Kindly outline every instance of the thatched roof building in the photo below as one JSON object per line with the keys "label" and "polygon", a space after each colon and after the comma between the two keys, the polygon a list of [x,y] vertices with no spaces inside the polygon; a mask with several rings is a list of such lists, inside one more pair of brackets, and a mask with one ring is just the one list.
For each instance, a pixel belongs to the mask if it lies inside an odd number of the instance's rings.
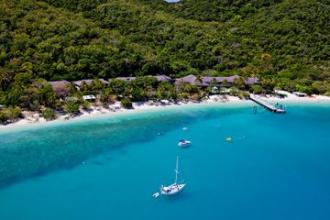
{"label": "thatched roof building", "polygon": [[[93,81],[93,79],[84,79],[82,80],[74,81],[73,83],[77,89],[80,89],[81,85],[84,83],[87,85],[91,85]],[[104,85],[108,85],[109,83],[109,82],[103,79],[99,79],[100,82]]]}
{"label": "thatched roof building", "polygon": [[[219,86],[223,83],[225,82],[229,84],[229,85],[233,84],[235,80],[241,78],[240,76],[236,75],[224,77],[217,77],[205,76],[199,77],[199,78],[194,75],[189,75],[184,77],[176,79],[175,84],[178,86],[187,83],[198,86],[203,87],[207,87],[211,85],[213,83],[215,83],[215,86]],[[250,78],[243,79],[246,85],[252,85],[258,82],[259,80],[258,78],[254,77],[248,77]]]}
{"label": "thatched roof building", "polygon": [[70,91],[71,87],[71,83],[69,81],[63,80],[59,80],[61,81],[51,81],[49,82],[52,87],[52,88],[57,96],[60,97],[64,97],[68,95]]}

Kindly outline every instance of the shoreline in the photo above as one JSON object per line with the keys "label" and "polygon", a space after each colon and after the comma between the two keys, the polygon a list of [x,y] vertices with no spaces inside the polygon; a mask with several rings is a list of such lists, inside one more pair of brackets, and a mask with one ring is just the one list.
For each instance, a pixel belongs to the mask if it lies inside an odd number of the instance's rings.
{"label": "shoreline", "polygon": [[[160,112],[166,110],[174,110],[194,107],[198,108],[203,107],[210,107],[214,106],[229,107],[234,105],[241,106],[252,105],[255,103],[250,100],[243,100],[233,96],[228,96],[214,95],[202,101],[198,102],[191,102],[193,101],[176,103],[168,102],[164,104],[147,101],[148,102],[133,103],[133,109],[123,109],[118,102],[109,106],[109,109],[102,107],[97,107],[93,106],[91,111],[88,112],[81,110],[81,114],[67,119],[68,114],[59,115],[55,120],[48,121],[38,115],[36,120],[31,119],[35,113],[31,112],[25,113],[25,115],[32,115],[32,117],[25,117],[16,122],[5,125],[0,125],[0,132],[10,131],[18,129],[23,129],[24,130],[32,128],[40,128],[40,126],[49,125],[55,125],[64,124],[72,122],[87,121],[104,117],[114,117],[153,112]],[[273,103],[277,102],[287,104],[330,104],[330,97],[315,95],[308,97],[298,97],[294,95],[290,95],[285,98],[281,98],[269,95],[265,96],[257,96],[260,98],[268,102]]]}

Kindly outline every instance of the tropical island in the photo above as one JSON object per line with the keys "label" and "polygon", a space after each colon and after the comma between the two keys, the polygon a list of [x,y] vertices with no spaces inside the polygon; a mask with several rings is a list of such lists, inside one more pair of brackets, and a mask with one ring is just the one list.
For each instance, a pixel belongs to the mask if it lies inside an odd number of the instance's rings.
{"label": "tropical island", "polygon": [[204,219],[253,220],[330,220],[330,214],[330,28],[330,0],[0,0],[0,220],[89,220],[93,219],[194,220]]}
{"label": "tropical island", "polygon": [[134,102],[161,101],[179,102],[200,101],[212,95],[232,95],[243,99],[248,97],[249,93],[260,94],[274,94],[274,90],[283,90],[304,95],[330,95],[329,30],[329,2],[325,0],[297,1],[292,0],[230,1],[196,1],[184,0],[171,5],[161,0],[153,1],[140,0],[92,1],[16,0],[12,1],[0,1],[0,124],[12,123],[25,116],[25,112],[35,113],[48,120],[54,119],[60,114],[76,115],[82,111],[89,111],[94,105],[109,108],[110,104],[119,102],[121,107],[132,108]]}

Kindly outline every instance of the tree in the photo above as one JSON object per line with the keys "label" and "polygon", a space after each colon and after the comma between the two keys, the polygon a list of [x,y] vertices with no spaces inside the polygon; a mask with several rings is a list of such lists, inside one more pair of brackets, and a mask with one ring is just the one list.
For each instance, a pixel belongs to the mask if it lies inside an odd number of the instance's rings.
{"label": "tree", "polygon": [[180,88],[180,91],[185,92],[191,94],[196,93],[200,92],[199,91],[198,87],[189,83],[187,83],[183,84]]}
{"label": "tree", "polygon": [[100,97],[100,101],[105,104],[113,103],[116,100],[112,99],[114,98],[113,92],[111,88],[106,88],[102,90]]}
{"label": "tree", "polygon": [[171,84],[168,82],[161,82],[158,87],[156,92],[156,96],[158,100],[166,99],[167,100],[172,99],[176,99],[176,94],[175,87]]}
{"label": "tree", "polygon": [[50,108],[46,108],[42,110],[42,117],[44,117],[47,121],[50,120],[54,120],[56,118],[54,110]]}
{"label": "tree", "polygon": [[78,114],[79,112],[79,103],[75,101],[68,101],[67,103],[66,101],[65,107],[65,111],[70,114]]}
{"label": "tree", "polygon": [[133,88],[132,89],[131,96],[133,101],[146,101],[147,99],[148,98],[146,93],[144,89],[143,88],[135,87]]}
{"label": "tree", "polygon": [[7,90],[12,80],[14,74],[10,70],[6,69],[0,67],[0,90],[4,91]]}
{"label": "tree", "polygon": [[44,106],[53,108],[55,107],[56,95],[52,88],[50,84],[44,80],[40,80],[40,78],[38,82],[40,86],[39,87],[37,97],[38,95],[38,99],[40,103],[40,104],[44,105]]}
{"label": "tree", "polygon": [[231,86],[231,84],[226,80],[225,80],[221,82],[221,87],[227,88]]}
{"label": "tree", "polygon": [[233,85],[234,86],[239,89],[245,89],[245,82],[244,78],[240,77],[239,77],[235,79],[234,78]]}
{"label": "tree", "polygon": [[85,81],[82,81],[79,88],[80,88],[80,92],[84,93],[89,91],[89,87]]}
{"label": "tree", "polygon": [[121,98],[121,106],[124,108],[128,109],[132,109],[133,107],[131,100],[127,98],[123,98],[122,100]]}
{"label": "tree", "polygon": [[84,100],[82,103],[82,108],[85,110],[90,110],[91,106],[91,103],[87,101]]}
{"label": "tree", "polygon": [[263,88],[259,85],[252,85],[251,89],[252,93],[257,94],[261,94],[263,92]]}
{"label": "tree", "polygon": [[8,106],[18,106],[20,103],[20,96],[21,98],[24,93],[24,90],[19,86],[14,84],[9,90],[6,94],[5,103],[3,103],[7,105]]}
{"label": "tree", "polygon": [[100,80],[96,78],[97,79],[93,79],[90,86],[88,87],[90,87],[90,91],[95,91],[93,92],[100,91],[104,88],[104,85]]}
{"label": "tree", "polygon": [[312,93],[312,88],[308,86],[298,84],[297,86],[296,84],[296,89],[300,92],[305,93],[309,95],[313,94]]}
{"label": "tree", "polygon": [[15,121],[21,117],[22,117],[21,109],[18,107],[10,107],[8,108],[7,108],[0,110],[0,123],[10,123],[14,121]]}
{"label": "tree", "polygon": [[314,81],[316,82],[313,82],[311,86],[312,90],[312,93],[317,94],[324,94],[327,90],[325,83],[323,83],[319,81]]}
{"label": "tree", "polygon": [[114,93],[114,94],[119,95],[123,95],[125,91],[127,86],[128,86],[128,83],[126,81],[115,79],[114,79],[110,81],[109,86]]}

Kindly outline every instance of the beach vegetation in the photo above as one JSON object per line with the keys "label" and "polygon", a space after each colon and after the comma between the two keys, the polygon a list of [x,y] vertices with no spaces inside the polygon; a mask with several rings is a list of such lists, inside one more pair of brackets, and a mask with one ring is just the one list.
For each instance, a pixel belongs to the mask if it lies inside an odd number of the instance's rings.
{"label": "beach vegetation", "polygon": [[240,90],[239,88],[235,87],[231,87],[230,90],[229,94],[233,96],[239,97],[241,99],[247,99],[249,98],[249,94],[248,92],[244,90]]}
{"label": "beach vegetation", "polygon": [[116,96],[113,92],[111,88],[105,88],[101,91],[100,96],[100,101],[106,105],[113,103],[116,101]]}
{"label": "beach vegetation", "polygon": [[309,95],[311,95],[313,91],[312,88],[312,87],[301,85],[298,84],[296,87],[296,90],[299,92],[305,93]]}
{"label": "beach vegetation", "polygon": [[263,88],[259,85],[253,85],[251,88],[251,92],[255,94],[259,94],[263,93]]}
{"label": "beach vegetation", "polygon": [[44,108],[42,111],[42,117],[46,119],[47,121],[50,120],[54,120],[56,118],[55,111],[53,109],[49,108]]}
{"label": "beach vegetation", "polygon": [[11,123],[17,120],[22,117],[22,112],[20,108],[18,107],[9,107],[0,110],[0,123],[4,124],[9,123]]}
{"label": "beach vegetation", "polygon": [[85,101],[82,101],[81,105],[83,109],[89,111],[91,108],[91,103],[87,101],[83,100]]}
{"label": "beach vegetation", "polygon": [[233,86],[239,89],[240,89],[244,90],[246,87],[244,79],[241,77],[237,78],[233,81]]}
{"label": "beach vegetation", "polygon": [[66,102],[64,107],[65,111],[66,112],[72,115],[75,115],[79,113],[80,112],[79,110],[79,106],[80,108],[79,102],[75,101],[68,101]]}
{"label": "beach vegetation", "polygon": [[121,101],[121,106],[124,108],[128,109],[132,109],[133,108],[132,101],[128,98],[122,98]]}
{"label": "beach vegetation", "polygon": [[157,88],[156,93],[156,99],[159,100],[164,100],[162,99],[169,100],[176,100],[177,96],[176,92],[175,87],[174,85],[168,82],[161,82]]}
{"label": "beach vegetation", "polygon": [[109,87],[114,94],[119,95],[126,95],[128,90],[128,82],[127,82],[123,80],[116,79],[112,79],[109,84]]}

